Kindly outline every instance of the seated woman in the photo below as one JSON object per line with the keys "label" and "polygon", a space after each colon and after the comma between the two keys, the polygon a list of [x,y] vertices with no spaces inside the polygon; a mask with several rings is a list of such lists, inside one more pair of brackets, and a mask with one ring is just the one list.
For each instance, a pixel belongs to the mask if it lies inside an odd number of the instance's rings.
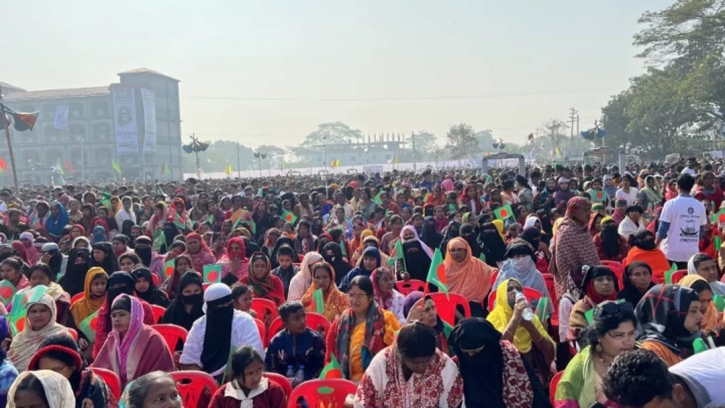
{"label": "seated woman", "polygon": [[227,241],[225,253],[219,260],[219,262],[222,266],[222,276],[225,277],[232,275],[227,280],[240,280],[247,276],[248,272],[250,269],[249,260],[246,255],[246,246],[243,239],[240,237],[233,237]]}
{"label": "seated woman", "polygon": [[66,291],[72,297],[79,293],[83,293],[85,281],[89,268],[89,250],[80,248],[72,250],[68,258],[64,275],[60,278],[58,282]]}
{"label": "seated woman", "polygon": [[642,216],[644,212],[641,206],[636,205],[627,207],[625,214],[627,214],[618,227],[618,234],[627,242],[629,242],[629,237],[637,233],[646,230],[646,223]]}
{"label": "seated woman", "polygon": [[393,312],[401,324],[405,324],[406,319],[403,308],[405,300],[405,296],[398,292],[395,285],[396,281],[394,274],[389,268],[383,266],[376,269],[370,277],[374,287],[375,297],[376,303],[381,307],[386,310]]}
{"label": "seated woman", "polygon": [[313,283],[312,284],[301,300],[306,312],[316,312],[318,306],[315,301],[315,291],[319,289],[322,290],[324,312],[322,313],[331,323],[349,307],[349,300],[347,296],[338,289],[335,283],[335,271],[329,263],[321,261],[312,266]]}
{"label": "seated woman", "polygon": [[312,265],[324,259],[318,252],[310,252],[305,254],[300,264],[300,271],[294,275],[291,280],[288,292],[287,301],[300,300],[312,283]]}
{"label": "seated woman", "polygon": [[556,390],[555,399],[557,408],[589,408],[598,402],[606,407],[620,407],[614,403],[608,400],[602,391],[602,379],[608,368],[615,358],[621,353],[634,349],[636,337],[637,320],[634,315],[632,304],[627,302],[621,303],[607,301],[597,305],[594,312],[592,324],[582,333],[583,347],[580,352],[575,355],[566,367]]}
{"label": "seated woman", "polygon": [[254,298],[261,298],[273,301],[278,308],[285,300],[284,289],[283,284],[279,277],[271,274],[271,263],[265,254],[261,252],[255,252],[251,257],[249,264],[249,273],[240,280],[241,283],[250,287]]}
{"label": "seated woman", "polygon": [[[160,286],[160,289],[167,293],[167,294],[171,300],[175,299],[178,294],[175,290],[178,288],[180,277],[187,271],[192,269],[191,258],[187,255],[182,254],[173,258],[174,264],[173,274],[166,279]],[[166,271],[161,271],[165,274],[166,274]]]}
{"label": "seated woman", "polygon": [[67,379],[62,375],[53,371],[47,370],[39,370],[35,371],[27,371],[19,375],[11,387],[8,396],[8,407],[12,408],[19,407],[62,408],[76,407],[76,400],[73,391]]}
{"label": "seated woman", "polygon": [[15,256],[11,256],[0,263],[0,277],[13,285],[17,291],[30,287],[30,283],[23,270],[27,267],[23,260]]}
{"label": "seated woman", "polygon": [[618,228],[615,221],[610,217],[605,217],[601,223],[602,227],[600,232],[594,236],[594,240],[593,241],[600,260],[606,260],[620,262],[626,257],[629,250],[629,246],[626,239],[623,238],[619,235]]}
{"label": "seated woman", "polygon": [[714,294],[717,294],[725,296],[725,283],[719,282],[719,271],[717,263],[713,258],[705,254],[699,253],[692,256],[688,262],[687,269],[689,275],[698,275],[704,278],[709,283]]}
{"label": "seated woman", "polygon": [[[401,232],[401,239],[403,255],[402,259],[400,258],[395,262],[396,274],[399,280],[406,280],[413,279],[426,281],[427,276],[427,272],[430,267],[432,256],[431,250],[419,239],[417,234],[412,226],[406,226]],[[395,254],[398,258],[401,254]],[[387,266],[387,263],[382,264]]]}
{"label": "seated woman", "polygon": [[[350,265],[353,267],[360,266],[362,262],[362,257],[363,253],[367,248],[372,247],[380,249],[380,241],[375,236],[371,235],[369,236],[365,236],[362,241],[362,246],[356,251],[357,255],[356,261]],[[381,264],[388,265],[391,258],[386,254],[380,250]]]}
{"label": "seated woman", "polygon": [[491,276],[496,271],[487,264],[479,259],[472,256],[472,251],[467,241],[460,237],[455,237],[448,242],[448,254],[443,263],[445,270],[449,291],[464,296],[468,301],[471,307],[471,313],[475,316],[484,316],[484,311],[483,302],[490,290],[491,286]]}
{"label": "seated woman", "polygon": [[400,331],[395,344],[385,349],[374,357],[358,386],[352,405],[356,408],[394,408],[410,406],[421,408],[455,408],[462,402],[464,385],[455,363],[447,356],[436,348],[435,334],[431,328],[419,322],[405,325]]}
{"label": "seated woman", "polygon": [[404,311],[407,323],[418,321],[430,327],[434,330],[436,337],[436,347],[444,353],[450,356],[455,356],[448,344],[448,339],[453,327],[441,319],[438,315],[434,302],[429,296],[424,297],[423,292],[416,291],[411,293],[405,298]]}
{"label": "seated woman", "polygon": [[523,293],[523,288],[519,282],[514,279],[510,279],[502,282],[496,292],[496,305],[486,319],[502,334],[502,339],[513,343],[526,361],[533,367],[543,384],[548,384],[551,377],[550,367],[555,358],[556,350],[556,345],[544,328],[536,315],[530,320],[523,319],[524,310],[531,307],[530,303],[524,298],[516,299],[517,292]]}
{"label": "seated woman", "polygon": [[32,358],[29,364],[29,370],[50,370],[61,374],[68,379],[75,395],[77,408],[94,407],[117,407],[118,403],[111,393],[105,381],[99,376],[89,369],[76,342],[67,334],[62,334],[49,337],[42,342],[39,349]]}
{"label": "seated woman", "polygon": [[156,407],[158,403],[162,403],[164,407],[171,408],[182,408],[182,399],[179,393],[174,379],[167,373],[160,371],[156,371],[140,377],[135,380],[125,388],[121,397],[122,406],[129,408],[152,408]]}
{"label": "seated woman", "polygon": [[231,355],[231,381],[217,389],[208,407],[213,408],[264,407],[275,408],[287,408],[287,397],[282,387],[263,376],[264,370],[264,361],[262,357],[252,346],[244,345]]}
{"label": "seated woman", "polygon": [[11,363],[14,365],[18,372],[22,372],[28,369],[28,365],[32,357],[39,348],[43,340],[50,336],[60,334],[68,334],[67,328],[61,325],[56,322],[56,303],[48,294],[44,294],[38,299],[27,303],[27,318],[22,331],[17,335],[13,339],[8,350],[8,357]]}
{"label": "seated woman", "polygon": [[46,293],[53,298],[56,303],[56,310],[57,312],[56,321],[62,325],[69,327],[73,326],[72,316],[70,312],[70,296],[64,291],[62,287],[55,282],[56,276],[51,269],[49,265],[43,263],[39,263],[30,267],[29,273],[30,287],[32,288],[41,285],[48,287]]}
{"label": "seated woman", "polygon": [[326,338],[326,351],[325,364],[329,363],[333,354],[340,363],[343,377],[355,381],[359,381],[375,354],[394,342],[395,333],[401,326],[394,314],[379,307],[374,300],[374,291],[372,281],[367,276],[359,276],[351,280],[348,291],[348,296],[350,300],[350,307],[332,323]]}
{"label": "seated woman", "polygon": [[95,243],[92,246],[92,251],[90,265],[92,267],[97,266],[103,268],[108,275],[120,270],[116,256],[113,251],[112,243],[104,241]]}
{"label": "seated woman", "polygon": [[578,340],[580,332],[588,326],[588,322],[586,318],[586,312],[605,301],[613,301],[617,299],[618,286],[617,277],[608,267],[602,266],[593,266],[588,268],[584,267],[582,269],[584,276],[581,285],[581,293],[582,298],[575,303],[569,316],[568,327],[567,340],[572,341]]}
{"label": "seated woman", "polygon": [[115,299],[111,308],[111,318],[113,330],[106,339],[94,362],[93,367],[105,368],[118,374],[121,380],[122,388],[136,378],[157,370],[169,372],[175,370],[172,354],[163,337],[150,326],[143,323],[143,311],[141,303],[137,298],[124,294]]}
{"label": "seated woman", "polygon": [[203,306],[203,294],[202,279],[196,271],[189,269],[180,278],[177,291],[178,295],[168,306],[160,323],[165,324],[172,324],[185,328],[188,332],[195,321],[204,315]]}
{"label": "seated woman", "polygon": [[[88,270],[85,280],[84,296],[71,305],[70,312],[73,318],[74,323],[73,327],[80,328],[83,321],[100,309],[105,302],[106,298],[108,276],[102,268],[98,267],[93,267]],[[90,348],[91,342],[87,335],[81,330],[79,330],[79,344],[83,352]]]}
{"label": "seated woman", "polygon": [[550,407],[549,397],[535,371],[510,341],[505,339],[497,329],[485,319],[473,317],[462,320],[452,331],[449,339],[451,347],[458,358],[460,372],[463,379],[465,403],[467,408],[495,408],[528,407],[537,408]]}
{"label": "seated woman", "polygon": [[169,305],[170,301],[167,294],[163,291],[157,288],[152,277],[150,270],[143,266],[141,266],[134,269],[130,272],[136,281],[135,288],[136,295],[139,299],[143,300],[152,305],[157,305],[165,308]]}
{"label": "seated woman", "polygon": [[636,307],[635,312],[641,331],[638,338],[638,347],[656,353],[669,367],[681,361],[691,353],[692,343],[695,339],[701,336],[701,328],[703,316],[698,295],[694,290],[678,285],[657,285],[648,291]]}
{"label": "seated woman", "polygon": [[633,245],[628,253],[626,258],[622,261],[622,265],[626,266],[631,263],[638,261],[646,263],[650,268],[652,272],[652,281],[656,284],[665,283],[665,272],[669,270],[671,266],[664,253],[656,245],[654,233],[648,230],[635,233],[632,240]]}
{"label": "seated woman", "polygon": [[[504,260],[496,280],[496,281],[490,290],[495,291],[502,282],[508,279],[514,279],[521,283],[524,288],[529,288],[537,290],[544,296],[551,299],[549,292],[543,277],[536,267],[534,250],[528,242],[522,239],[514,239],[507,247],[506,253],[504,255]],[[548,311],[549,314],[553,312],[553,306],[550,301]]]}
{"label": "seated woman", "polygon": [[118,257],[118,261],[119,265],[121,271],[132,272],[141,261],[139,257],[135,253],[131,252],[126,252]]}
{"label": "seated woman", "polygon": [[636,261],[627,265],[624,272],[623,277],[624,288],[617,293],[617,299],[621,299],[635,306],[637,305],[647,291],[656,285],[652,280],[652,270],[646,262]]}
{"label": "seated woman", "polygon": [[703,315],[701,330],[704,337],[712,335],[716,342],[721,343],[718,338],[722,329],[723,324],[713,300],[713,293],[711,287],[704,278],[698,275],[686,275],[678,284],[691,289],[697,293],[701,305],[700,310]]}
{"label": "seated woman", "polygon": [[375,269],[379,268],[382,264],[381,257],[381,253],[377,247],[369,247],[364,250],[360,264],[345,275],[342,279],[339,288],[343,292],[347,292],[349,284],[355,277],[359,276],[370,277]]}

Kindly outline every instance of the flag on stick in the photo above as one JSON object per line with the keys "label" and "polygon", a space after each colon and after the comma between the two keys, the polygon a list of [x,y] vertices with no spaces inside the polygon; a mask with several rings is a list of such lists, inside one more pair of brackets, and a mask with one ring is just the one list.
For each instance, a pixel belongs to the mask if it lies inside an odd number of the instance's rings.
{"label": "flag on stick", "polygon": [[90,341],[92,344],[95,340],[96,331],[98,315],[98,311],[96,311],[87,317],[87,318],[80,322],[79,328],[83,333]]}
{"label": "flag on stick", "polygon": [[17,291],[16,287],[8,280],[7,279],[0,281],[0,300],[6,307],[10,303],[14,295],[15,295]]}
{"label": "flag on stick", "polygon": [[323,379],[336,378],[343,379],[342,373],[342,369],[335,355],[331,353],[331,358],[330,362],[325,366],[321,372],[319,379]]}
{"label": "flag on stick", "polygon": [[175,263],[173,259],[165,263],[164,268],[164,273],[167,278],[170,278],[174,273],[175,267]]}
{"label": "flag on stick", "polygon": [[118,162],[114,160],[112,162],[112,166],[115,171],[120,175],[122,174],[121,168]]}
{"label": "flag on stick", "polygon": [[315,313],[323,314],[325,310],[324,301],[324,296],[322,290],[323,289],[318,289],[313,292],[313,300]]}
{"label": "flag on stick", "polygon": [[[447,279],[443,262],[443,258],[439,248],[436,247],[427,276],[426,282],[430,284],[435,284],[438,290],[449,295],[449,291],[447,285]],[[424,291],[424,296],[428,291],[428,284]]]}
{"label": "flag on stick", "polygon": [[222,269],[222,265],[218,263],[212,264],[204,265],[203,269],[204,283],[217,283],[221,282]]}
{"label": "flag on stick", "polygon": [[673,264],[672,262],[671,267],[668,271],[665,271],[665,278],[666,284],[672,284],[672,277],[673,273],[677,271],[677,266],[674,262]]}
{"label": "flag on stick", "polygon": [[507,220],[505,219],[510,218],[514,217],[513,211],[509,203],[503,206],[496,208],[493,212],[496,218],[500,220]]}
{"label": "flag on stick", "polygon": [[297,220],[297,216],[292,212],[284,210],[282,213],[282,217],[285,222],[290,224],[293,225],[295,224]]}

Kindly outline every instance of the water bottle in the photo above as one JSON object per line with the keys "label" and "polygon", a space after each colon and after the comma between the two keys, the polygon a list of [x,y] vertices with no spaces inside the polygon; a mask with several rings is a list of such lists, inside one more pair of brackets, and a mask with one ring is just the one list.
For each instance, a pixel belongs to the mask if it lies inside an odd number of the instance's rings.
{"label": "water bottle", "polygon": [[517,304],[521,298],[523,298],[527,305],[526,309],[524,309],[522,316],[523,320],[529,321],[533,320],[534,314],[524,294],[516,290],[516,294],[515,299]]}
{"label": "water bottle", "polygon": [[290,383],[294,380],[296,375],[295,376],[294,366],[292,365],[288,365],[287,368],[286,376]]}
{"label": "water bottle", "polygon": [[296,373],[295,378],[297,382],[297,384],[302,384],[300,383],[304,382],[305,377],[305,373],[304,369],[305,367],[304,365],[300,365],[299,368]]}

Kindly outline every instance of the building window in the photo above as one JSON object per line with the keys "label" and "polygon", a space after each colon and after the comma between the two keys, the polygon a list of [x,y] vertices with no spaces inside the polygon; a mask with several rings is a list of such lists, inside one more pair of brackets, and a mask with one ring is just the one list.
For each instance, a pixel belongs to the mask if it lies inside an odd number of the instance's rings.
{"label": "building window", "polygon": [[28,166],[32,168],[35,168],[39,162],[39,155],[37,150],[24,150],[21,155],[21,163],[18,164],[21,166]]}
{"label": "building window", "polygon": [[62,162],[62,151],[58,149],[51,149],[45,152],[46,162],[47,163],[43,163],[47,166],[54,165],[59,162]]}
{"label": "building window", "polygon": [[56,142],[61,139],[62,132],[55,128],[53,124],[47,124],[43,129],[43,133],[42,138],[43,142],[47,142],[51,143]]}
{"label": "building window", "polygon": [[71,103],[69,106],[69,118],[80,118],[84,116],[84,108],[83,104],[79,103]]}
{"label": "building window", "polygon": [[71,137],[75,140],[81,140],[79,139],[85,137],[86,133],[86,130],[84,126],[79,124],[71,124],[69,127],[69,133]]}
{"label": "building window", "polygon": [[101,147],[93,150],[94,160],[95,165],[106,165],[110,163],[113,159],[113,157],[111,149],[106,147]]}
{"label": "building window", "polygon": [[41,119],[44,119],[53,120],[55,116],[56,109],[56,105],[44,105],[41,107],[41,111],[40,115]]}
{"label": "building window", "polygon": [[95,117],[105,117],[109,116],[110,112],[109,105],[107,102],[101,101],[97,101],[92,104],[91,108],[92,116]]}
{"label": "building window", "polygon": [[93,135],[95,139],[99,140],[103,140],[110,139],[111,136],[110,127],[107,123],[96,123],[93,127]]}

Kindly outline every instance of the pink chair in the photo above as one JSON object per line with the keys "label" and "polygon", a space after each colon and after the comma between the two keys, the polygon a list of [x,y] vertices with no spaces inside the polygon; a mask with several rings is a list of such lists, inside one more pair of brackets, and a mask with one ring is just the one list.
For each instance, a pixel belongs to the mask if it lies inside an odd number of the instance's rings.
{"label": "pink chair", "polygon": [[436,293],[432,293],[428,295],[435,304],[436,310],[441,319],[453,326],[455,325],[455,319],[457,306],[461,306],[464,310],[464,317],[470,317],[471,315],[470,304],[466,298],[459,294],[451,293],[448,296],[444,293],[438,292]]}
{"label": "pink chair", "polygon": [[406,281],[396,281],[396,289],[402,294],[406,296],[410,293],[416,291],[423,291],[425,287],[425,282],[418,280],[413,279]]}
{"label": "pink chair", "polygon": [[305,399],[307,406],[312,407],[324,406],[325,407],[343,407],[346,398],[348,394],[355,394],[357,387],[353,382],[342,379],[319,379],[305,382],[295,388],[288,400],[287,408],[296,408],[298,400],[301,397]]}
{"label": "pink chair", "polygon": [[184,407],[196,407],[206,387],[209,387],[212,395],[217,390],[218,386],[216,382],[212,376],[205,372],[199,371],[177,371],[169,373],[176,383],[177,389],[182,399]]}

